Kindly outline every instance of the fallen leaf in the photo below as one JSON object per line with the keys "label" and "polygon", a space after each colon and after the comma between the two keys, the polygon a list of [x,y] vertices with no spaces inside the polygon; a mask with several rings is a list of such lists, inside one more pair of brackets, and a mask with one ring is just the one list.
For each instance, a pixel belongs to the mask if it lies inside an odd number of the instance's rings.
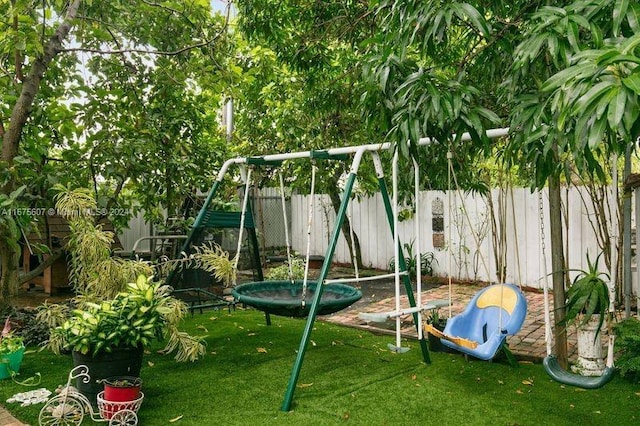
{"label": "fallen leaf", "polygon": [[213,351],[211,351],[210,354],[215,355],[217,355],[217,352]]}
{"label": "fallen leaf", "polygon": [[601,411],[597,410],[598,411],[594,411],[594,414],[601,414]]}
{"label": "fallen leaf", "polygon": [[153,367],[154,365],[155,364],[151,361],[148,361],[147,363],[149,367]]}
{"label": "fallen leaf", "polygon": [[522,394],[524,393],[520,390],[516,390],[516,393],[518,394]]}
{"label": "fallen leaf", "polygon": [[316,346],[317,346],[315,341],[314,340],[310,340],[311,345],[315,347]]}
{"label": "fallen leaf", "polygon": [[257,350],[258,353],[267,353],[267,349],[263,347],[258,347]]}
{"label": "fallen leaf", "polygon": [[179,416],[174,418],[168,421],[171,423],[177,422],[178,421],[182,419],[183,417],[183,415],[181,415]]}
{"label": "fallen leaf", "polygon": [[504,385],[504,382],[502,380],[498,380],[498,384],[503,385]]}
{"label": "fallen leaf", "polygon": [[248,333],[247,337],[248,336],[254,336],[257,334],[255,333]]}
{"label": "fallen leaf", "polygon": [[213,316],[208,318],[210,319],[208,320],[210,320],[214,321],[218,319],[217,317]]}
{"label": "fallen leaf", "polygon": [[570,404],[569,407],[573,409],[574,407],[575,409],[575,405],[574,404]]}
{"label": "fallen leaf", "polygon": [[204,326],[202,325],[198,325],[197,328],[204,331],[204,332],[208,333],[208,329]]}
{"label": "fallen leaf", "polygon": [[533,386],[533,382],[530,380],[524,380],[523,379],[522,384],[530,386]]}
{"label": "fallen leaf", "polygon": [[412,380],[416,380],[417,379],[417,375],[415,374],[414,373],[411,377]]}
{"label": "fallen leaf", "polygon": [[312,386],[314,384],[312,383],[307,383],[305,384],[298,384],[297,387],[302,389],[303,388],[307,388]]}
{"label": "fallen leaf", "polygon": [[343,417],[344,420],[348,420],[350,418],[350,414],[347,412],[348,413],[344,413],[342,417]]}
{"label": "fallen leaf", "polygon": [[640,392],[635,392],[635,395],[640,396]]}

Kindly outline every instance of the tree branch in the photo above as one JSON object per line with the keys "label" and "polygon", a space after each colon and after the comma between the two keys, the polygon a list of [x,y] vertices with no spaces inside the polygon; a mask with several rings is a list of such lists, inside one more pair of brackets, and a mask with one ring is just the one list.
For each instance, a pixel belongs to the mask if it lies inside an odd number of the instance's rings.
{"label": "tree branch", "polygon": [[61,52],[62,46],[62,42],[68,35],[72,26],[82,0],[73,0],[69,5],[66,16],[60,25],[43,48],[43,54],[34,61],[30,71],[26,77],[19,97],[12,111],[10,122],[11,124],[5,133],[2,142],[1,160],[3,160],[11,167],[18,150],[23,128],[30,114],[35,97],[39,90],[41,81],[52,60]]}
{"label": "tree branch", "polygon": [[214,42],[220,36],[219,34],[210,40],[183,47],[183,48],[173,51],[150,50],[146,49],[128,49],[106,50],[83,48],[80,47],[63,49],[64,52],[78,52],[91,53],[103,55],[120,55],[128,53],[140,53],[164,56],[176,56],[187,51],[206,46]]}

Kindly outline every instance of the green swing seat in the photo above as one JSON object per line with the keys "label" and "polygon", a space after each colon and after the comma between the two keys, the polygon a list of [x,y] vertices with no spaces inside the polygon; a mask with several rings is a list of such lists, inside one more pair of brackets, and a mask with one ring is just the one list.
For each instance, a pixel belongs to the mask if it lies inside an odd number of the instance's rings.
{"label": "green swing seat", "polygon": [[[269,281],[251,282],[239,285],[232,290],[232,294],[237,301],[269,314],[292,317],[305,317],[309,314],[317,286],[317,281],[308,281],[304,302],[302,298],[303,290],[303,280],[297,280],[291,281],[285,280],[279,281]],[[361,291],[351,286],[338,283],[332,283],[324,285],[318,308],[317,315],[325,315],[337,312],[351,305],[362,297]]]}

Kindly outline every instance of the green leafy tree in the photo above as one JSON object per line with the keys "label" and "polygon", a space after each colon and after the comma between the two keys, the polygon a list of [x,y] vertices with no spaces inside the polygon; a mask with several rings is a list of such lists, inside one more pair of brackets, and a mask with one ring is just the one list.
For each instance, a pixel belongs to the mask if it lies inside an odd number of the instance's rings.
{"label": "green leafy tree", "polygon": [[[382,124],[400,147],[424,134],[433,135],[440,140],[450,140],[452,135],[470,131],[472,143],[459,144],[457,140],[451,142],[462,169],[489,154],[495,154],[481,135],[487,125],[508,124],[514,130],[503,152],[507,167],[518,165],[524,176],[529,175],[531,187],[551,186],[551,234],[556,237],[552,248],[557,321],[562,320],[564,295],[563,258],[559,190],[561,176],[571,177],[571,173],[585,173],[605,179],[603,159],[623,149],[629,139],[637,138],[637,41],[639,6],[634,2],[607,0],[596,2],[585,0],[549,3],[533,1],[498,2],[416,1],[403,2],[381,1],[375,4],[381,30],[372,47],[367,73],[373,88],[365,99],[365,109],[379,113],[370,117]],[[564,346],[559,335],[556,346]]]}
{"label": "green leafy tree", "polygon": [[[358,45],[373,34],[372,15],[366,2],[243,0],[237,2],[239,14],[239,28],[243,36],[240,42],[240,64],[246,72],[235,94],[238,112],[236,137],[240,140],[240,153],[248,155],[320,149],[342,146],[381,142],[383,136],[362,124],[359,99],[364,90],[360,65],[364,51]],[[340,179],[348,170],[348,165],[343,162],[318,161],[319,175],[316,192],[329,194],[335,211],[340,205]],[[310,188],[310,166],[297,162],[285,165],[285,176],[291,177],[288,183],[303,194]],[[360,190],[370,193],[376,181],[371,165],[365,164],[359,174]],[[344,223],[343,229],[348,245],[361,263],[357,238],[352,248],[348,218]]]}
{"label": "green leafy tree", "polygon": [[[163,207],[172,215],[178,213],[185,195],[206,185],[207,171],[225,155],[224,139],[215,122],[223,88],[227,85],[229,48],[226,16],[211,15],[209,2],[204,0],[187,1],[96,2],[89,0],[38,2],[12,0],[0,3],[0,139],[0,201],[4,214],[20,207],[53,207],[50,188],[58,183],[92,187],[100,208],[121,207],[141,207],[157,220]],[[6,304],[20,282],[28,277],[18,277],[19,238],[28,232],[30,217],[3,214],[0,218],[0,305]]]}

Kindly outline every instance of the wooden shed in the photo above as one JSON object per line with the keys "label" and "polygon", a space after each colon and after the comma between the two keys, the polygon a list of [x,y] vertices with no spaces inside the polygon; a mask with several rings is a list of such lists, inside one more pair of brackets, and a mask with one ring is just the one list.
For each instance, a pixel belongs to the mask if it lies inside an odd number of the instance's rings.
{"label": "wooden shed", "polygon": [[[65,247],[69,240],[70,234],[70,228],[67,220],[58,214],[50,215],[46,214],[37,216],[38,232],[31,232],[23,242],[23,272],[31,271],[40,265],[40,262],[46,260],[49,255],[39,255],[34,252],[33,246],[38,244],[45,245],[53,251]],[[29,289],[40,286],[46,294],[54,294],[60,290],[69,288],[69,280],[66,255],[63,255],[41,274],[25,284]],[[113,225],[106,219],[102,219],[101,223],[104,230],[114,232],[114,239],[113,250],[121,250],[122,246],[114,230]]]}

